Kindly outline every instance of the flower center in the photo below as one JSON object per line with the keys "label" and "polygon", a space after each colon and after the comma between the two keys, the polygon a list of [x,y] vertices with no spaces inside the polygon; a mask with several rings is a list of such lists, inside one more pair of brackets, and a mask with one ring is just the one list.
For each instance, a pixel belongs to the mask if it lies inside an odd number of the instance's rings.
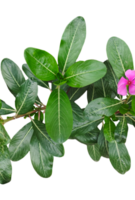
{"label": "flower center", "polygon": [[128,81],[128,85],[130,86],[132,82],[130,81]]}

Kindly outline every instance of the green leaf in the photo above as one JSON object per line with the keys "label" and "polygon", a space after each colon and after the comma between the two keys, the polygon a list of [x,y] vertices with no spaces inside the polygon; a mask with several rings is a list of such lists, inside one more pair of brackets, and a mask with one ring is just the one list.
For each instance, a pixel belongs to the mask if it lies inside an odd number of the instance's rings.
{"label": "green leaf", "polygon": [[131,163],[130,157],[128,153],[127,149],[124,143],[120,143],[120,144],[115,141],[111,143],[109,143],[109,153],[110,161],[115,170],[117,170],[120,174],[124,174],[130,169]]}
{"label": "green leaf", "polygon": [[12,161],[16,161],[20,160],[28,153],[30,149],[29,148],[31,138],[34,131],[33,130],[32,124],[31,122],[26,125],[20,130],[15,134],[10,143],[9,148],[10,158]]}
{"label": "green leaf", "polygon": [[67,94],[70,100],[74,101],[81,97],[86,91],[88,87],[87,85],[86,87],[80,88],[70,88]]}
{"label": "green leaf", "polygon": [[34,168],[37,173],[42,177],[46,178],[50,177],[52,173],[53,161],[53,156],[48,153],[45,149],[44,146],[41,145],[39,140],[38,139],[35,134],[32,137],[30,144],[30,151],[31,161]]}
{"label": "green leaf", "polygon": [[86,26],[85,21],[82,17],[78,17],[69,23],[64,32],[62,36],[62,38],[60,44],[59,52],[58,57],[58,62],[59,66],[63,71],[63,75],[65,71],[66,70],[73,64],[74,64],[80,53],[85,40],[86,34]]}
{"label": "green leaf", "polygon": [[111,37],[113,38],[110,38],[107,44],[107,55],[110,62],[114,70],[117,77],[120,78],[125,75],[125,72],[129,69],[133,70],[134,69],[133,65],[133,61],[131,53],[129,48],[126,43],[122,40],[116,37]]}
{"label": "green leaf", "polygon": [[57,143],[62,143],[66,141],[69,137],[71,133],[73,124],[73,120],[72,111],[71,105],[69,99],[67,95],[64,91],[59,88],[52,92],[50,96],[47,104],[45,117],[46,127],[48,133],[51,138]]}
{"label": "green leaf", "polygon": [[0,149],[0,184],[4,184],[10,182],[12,173],[12,168],[11,163],[9,157],[9,152],[7,146],[2,146],[1,144]]}
{"label": "green leaf", "polygon": [[109,156],[108,142],[105,138],[104,135],[103,128],[102,128],[99,135],[97,143],[98,143],[99,150],[101,155],[106,158],[110,157]]}
{"label": "green leaf", "polygon": [[37,91],[38,91],[37,87],[37,83],[32,81],[29,79],[23,83],[20,88],[20,90],[16,97],[15,104],[17,111],[17,115],[22,114],[24,114],[32,110],[33,106],[34,102],[35,103],[37,96]]}
{"label": "green leaf", "polygon": [[34,117],[35,120],[41,120],[39,121],[43,122],[44,117],[42,112],[40,112],[40,117],[38,113],[35,114]]}
{"label": "green leaf", "polygon": [[0,122],[0,145],[3,144],[1,145],[6,145],[10,142],[10,138],[7,132],[2,124]]}
{"label": "green leaf", "polygon": [[7,59],[2,60],[1,65],[1,69],[2,75],[7,85],[7,86],[13,95],[16,96],[20,89],[21,84],[24,83],[25,80],[23,75],[21,71],[17,65],[11,60],[6,58]]}
{"label": "green leaf", "polygon": [[104,131],[104,135],[107,141],[110,142],[114,141],[114,137],[115,125],[113,121],[108,117],[105,117],[105,121],[104,128],[103,133]]}
{"label": "green leaf", "polygon": [[67,84],[72,87],[80,88],[88,85],[95,82],[100,79],[106,74],[107,70],[105,65],[101,62],[94,60],[88,60],[84,62],[82,61],[76,62],[76,63],[69,67],[65,74],[65,79],[67,80]]}
{"label": "green leaf", "polygon": [[114,114],[119,108],[121,106],[121,102],[119,100],[108,98],[99,98],[97,99],[96,99],[89,103],[86,107],[84,111],[85,118],[90,119],[88,120],[94,119],[96,120],[101,118],[102,115],[110,116]]}
{"label": "green leaf", "polygon": [[90,156],[94,161],[99,161],[101,157],[101,153],[100,155],[98,144],[93,144],[95,145],[87,145],[87,149]]}
{"label": "green leaf", "polygon": [[37,78],[36,77],[32,72],[27,64],[23,64],[22,68],[25,73],[28,77],[30,79],[33,81],[37,82],[38,85],[42,87],[50,89],[48,84],[49,83],[41,80],[40,80]]}
{"label": "green leaf", "polygon": [[45,126],[45,124],[41,123],[42,122],[36,120],[32,120],[34,131],[34,133],[38,139],[38,140],[43,148],[45,148],[46,151],[50,154],[54,156],[61,157],[64,155],[64,148],[62,144],[57,144],[51,139],[47,133]]}
{"label": "green leaf", "polygon": [[25,48],[24,55],[25,59],[30,69],[35,76],[40,79],[46,81],[48,81],[56,79],[56,77],[58,70],[58,66],[55,59],[52,55],[45,51],[34,48],[27,48],[26,50]]}

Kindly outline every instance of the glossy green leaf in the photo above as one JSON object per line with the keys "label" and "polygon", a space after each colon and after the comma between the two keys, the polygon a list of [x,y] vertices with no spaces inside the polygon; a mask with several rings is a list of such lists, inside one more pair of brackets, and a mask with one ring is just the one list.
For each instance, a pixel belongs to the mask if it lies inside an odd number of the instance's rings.
{"label": "glossy green leaf", "polygon": [[104,133],[105,139],[109,142],[110,142],[114,141],[114,137],[115,125],[113,121],[108,117],[105,117],[105,122],[103,131]]}
{"label": "glossy green leaf", "polygon": [[88,145],[87,148],[89,154],[91,158],[95,161],[99,161],[101,157],[101,153],[100,155],[98,144],[93,144],[95,145]]}
{"label": "glossy green leaf", "polygon": [[38,85],[42,87],[50,89],[48,83],[48,82],[43,81],[37,78],[36,77],[32,72],[27,64],[23,64],[22,67],[23,70],[27,76],[27,77],[33,81],[37,82]]}
{"label": "glossy green leaf", "polygon": [[76,62],[76,63],[69,67],[65,74],[65,79],[67,80],[67,84],[72,87],[80,88],[88,85],[95,82],[100,79],[106,74],[107,70],[105,65],[101,62],[94,60],[88,60],[84,62],[82,61]]}
{"label": "glossy green leaf", "polygon": [[7,146],[4,146],[0,145],[0,184],[5,184],[9,182],[10,182],[12,173],[12,168],[9,156],[9,152]]}
{"label": "glossy green leaf", "polygon": [[5,145],[9,143],[10,142],[10,138],[7,132],[2,124],[0,122],[0,145],[3,144],[1,145]]}
{"label": "glossy green leaf", "polygon": [[74,101],[81,97],[87,90],[88,86],[81,88],[70,88],[67,94],[70,100]]}
{"label": "glossy green leaf", "polygon": [[125,72],[129,69],[133,70],[134,69],[133,65],[133,61],[131,53],[129,48],[126,43],[122,40],[116,37],[111,37],[113,38],[110,38],[107,44],[107,55],[110,62],[118,78],[120,78],[125,75]]}
{"label": "glossy green leaf", "polygon": [[125,143],[126,141],[128,131],[128,127],[126,118],[124,115],[123,118],[121,118],[119,123],[117,124],[114,135],[115,136],[115,140],[119,143]]}
{"label": "glossy green leaf", "polygon": [[42,147],[45,148],[46,151],[50,154],[54,156],[61,157],[64,155],[64,148],[62,144],[57,144],[51,139],[47,133],[45,126],[45,124],[41,123],[42,122],[36,120],[32,120],[34,131],[34,133],[38,139]]}
{"label": "glossy green leaf", "polygon": [[71,105],[69,99],[67,95],[64,91],[59,88],[52,92],[50,96],[47,104],[45,117],[46,127],[48,133],[51,138],[57,143],[62,143],[66,141],[69,137],[71,133],[73,124],[73,120],[72,111]]}
{"label": "glossy green leaf", "polygon": [[63,71],[63,75],[65,71],[66,70],[73,64],[74,64],[79,55],[85,40],[86,34],[86,26],[84,18],[80,17],[78,17],[69,23],[64,32],[62,36],[62,38],[60,44],[59,52],[58,57],[58,62],[59,66]]}
{"label": "glossy green leaf", "polygon": [[31,138],[34,131],[33,130],[32,124],[31,122],[26,125],[20,130],[15,134],[10,143],[9,147],[10,159],[13,161],[17,161],[23,158],[29,151],[29,147]]}
{"label": "glossy green leaf", "polygon": [[124,174],[130,169],[131,163],[130,157],[128,153],[127,149],[124,143],[120,143],[120,144],[115,141],[111,143],[109,143],[109,153],[110,161],[115,170],[117,170],[120,174]]}
{"label": "glossy green leaf", "polygon": [[38,89],[37,87],[37,83],[32,81],[29,79],[23,83],[20,88],[20,90],[16,97],[15,104],[17,110],[17,114],[24,114],[32,110],[33,106],[34,102],[35,103],[37,96]]}
{"label": "glossy green leaf", "polygon": [[86,107],[84,111],[85,118],[89,119],[89,120],[93,119],[97,120],[95,119],[100,119],[102,115],[110,116],[114,114],[119,108],[121,106],[121,102],[119,100],[108,98],[100,98],[96,99],[89,103]]}
{"label": "glossy green leaf", "polygon": [[108,142],[105,138],[104,135],[103,128],[102,128],[98,137],[98,141],[97,141],[100,153],[103,157],[108,158],[109,156]]}
{"label": "glossy green leaf", "polygon": [[1,65],[1,69],[2,75],[7,85],[7,86],[13,95],[16,96],[18,93],[20,89],[21,84],[24,83],[25,80],[23,75],[19,67],[11,60],[6,58],[7,59],[2,60]]}
{"label": "glossy green leaf", "polygon": [[40,79],[46,81],[48,81],[56,79],[56,76],[58,72],[58,66],[55,59],[52,55],[45,51],[34,48],[27,48],[26,50],[25,48],[24,55],[25,59],[30,69],[35,76]]}
{"label": "glossy green leaf", "polygon": [[34,115],[34,119],[39,121],[43,122],[44,116],[42,112],[41,111],[39,116],[39,112]]}
{"label": "glossy green leaf", "polygon": [[41,145],[39,140],[38,139],[35,134],[32,137],[30,144],[30,151],[31,161],[34,168],[37,173],[42,177],[46,178],[50,177],[52,173],[53,161],[53,156],[48,153],[45,149],[44,146]]}

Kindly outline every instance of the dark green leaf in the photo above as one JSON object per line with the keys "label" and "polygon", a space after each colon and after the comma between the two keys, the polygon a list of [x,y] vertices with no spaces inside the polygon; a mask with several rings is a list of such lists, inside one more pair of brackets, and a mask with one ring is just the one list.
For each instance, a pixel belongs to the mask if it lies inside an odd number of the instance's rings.
{"label": "dark green leaf", "polygon": [[4,146],[0,145],[0,183],[3,184],[10,182],[12,173],[12,168],[9,156],[9,152],[7,146]]}
{"label": "dark green leaf", "polygon": [[42,122],[36,120],[32,120],[33,123],[34,133],[38,139],[42,147],[46,149],[45,150],[49,153],[54,156],[61,157],[64,155],[64,148],[62,144],[57,144],[51,139],[47,133],[45,126],[45,124],[41,123]]}
{"label": "dark green leaf", "polygon": [[107,98],[100,98],[96,99],[89,103],[86,107],[84,111],[84,114],[86,118],[90,120],[93,119],[100,119],[102,115],[110,116],[114,114],[119,108],[121,106],[121,102],[115,99]]}
{"label": "dark green leaf", "polygon": [[31,161],[34,168],[37,173],[42,177],[46,178],[50,177],[52,173],[53,161],[53,156],[48,153],[45,149],[44,146],[41,145],[39,140],[38,139],[35,134],[32,137],[30,144],[30,151]]}
{"label": "dark green leaf", "polygon": [[12,115],[17,111],[13,105],[9,103],[4,99],[2,99],[2,105],[0,110],[0,114],[2,117],[6,117],[8,115]]}
{"label": "dark green leaf", "polygon": [[9,143],[10,142],[10,138],[7,132],[2,124],[0,122],[0,145],[3,144],[1,145],[5,145]]}
{"label": "dark green leaf", "polygon": [[109,142],[110,142],[114,141],[114,137],[115,125],[113,121],[108,117],[105,117],[105,122],[103,131],[104,133],[105,139]]}
{"label": "dark green leaf", "polygon": [[39,116],[39,113],[37,113],[34,115],[34,119],[39,121],[43,122],[44,117],[42,112],[41,111]]}
{"label": "dark green leaf", "polygon": [[70,88],[67,94],[70,100],[74,101],[81,97],[86,91],[88,87],[87,85],[86,87],[80,88]]}
{"label": "dark green leaf", "polygon": [[135,96],[132,96],[132,108],[135,113]]}
{"label": "dark green leaf", "polygon": [[127,113],[129,110],[129,105],[127,104],[122,104],[120,108],[119,109],[120,113],[123,114]]}
{"label": "dark green leaf", "polygon": [[29,147],[31,138],[34,131],[33,130],[32,124],[31,122],[26,125],[20,130],[15,134],[10,143],[9,150],[10,155],[10,159],[14,161],[17,161],[23,158],[29,151]]}
{"label": "dark green leaf", "polygon": [[18,92],[19,92],[21,84],[25,81],[25,78],[18,63],[15,60],[8,56],[5,56],[5,57],[1,59],[0,65],[1,65],[0,67],[2,71],[1,73],[1,77],[3,81],[6,85],[8,88],[11,95],[11,96],[15,97]]}
{"label": "dark green leaf", "polygon": [[16,97],[15,105],[17,110],[17,115],[20,114],[24,114],[28,112],[33,108],[33,104],[35,103],[37,96],[38,87],[37,89],[37,83],[32,81],[29,79],[23,83],[20,88],[20,90]]}
{"label": "dark green leaf", "polygon": [[88,145],[87,148],[89,154],[91,158],[95,161],[99,161],[101,157],[101,153],[100,155],[98,144],[93,144],[95,145]]}
{"label": "dark green leaf", "polygon": [[122,143],[121,142],[125,143],[127,140],[128,139],[129,127],[127,123],[126,119],[123,115],[123,118],[120,119],[115,126],[115,130],[114,135],[116,142]]}
{"label": "dark green leaf", "polygon": [[23,64],[22,68],[25,73],[28,77],[30,79],[33,81],[37,82],[38,85],[42,87],[50,89],[48,84],[49,83],[41,80],[40,80],[37,78],[36,77],[32,72],[27,64]]}
{"label": "dark green leaf", "polygon": [[109,143],[109,153],[110,161],[112,165],[119,173],[124,174],[130,169],[131,163],[130,157],[128,153],[127,149],[124,143],[120,143],[120,144],[115,141],[111,143]]}
{"label": "dark green leaf", "polygon": [[109,157],[108,142],[105,138],[104,135],[103,129],[101,129],[98,139],[98,143],[97,141],[99,148],[100,154],[104,157],[108,158]]}

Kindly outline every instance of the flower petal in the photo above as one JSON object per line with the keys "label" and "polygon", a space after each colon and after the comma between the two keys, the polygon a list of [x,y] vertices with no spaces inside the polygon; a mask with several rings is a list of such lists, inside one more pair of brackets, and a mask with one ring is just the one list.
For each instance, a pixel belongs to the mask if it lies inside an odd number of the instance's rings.
{"label": "flower petal", "polygon": [[127,95],[127,89],[126,85],[128,85],[128,80],[123,77],[122,77],[118,83],[118,86],[117,93],[123,96]]}
{"label": "flower petal", "polygon": [[129,92],[131,95],[135,95],[135,83],[133,82],[129,87]]}
{"label": "flower petal", "polygon": [[135,79],[135,70],[130,70],[130,69],[126,71],[125,74],[128,79],[128,80],[133,81],[131,80]]}

